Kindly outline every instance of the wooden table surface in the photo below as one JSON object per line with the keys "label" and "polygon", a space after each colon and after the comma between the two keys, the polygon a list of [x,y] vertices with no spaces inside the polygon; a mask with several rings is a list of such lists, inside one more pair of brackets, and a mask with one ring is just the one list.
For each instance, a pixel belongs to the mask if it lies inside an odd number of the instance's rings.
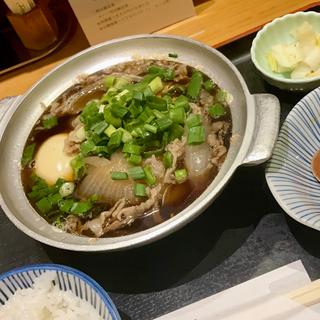
{"label": "wooden table surface", "polygon": [[[206,1],[198,0],[196,7],[196,16],[190,18],[156,32],[162,34],[175,34],[190,37],[203,42],[214,47],[218,47],[237,39],[257,30],[262,26],[275,18],[285,14],[314,7],[320,3],[312,0],[221,0],[212,0]],[[78,25],[76,31],[66,44],[55,52],[47,57],[34,63],[6,74],[0,77],[0,99],[5,97],[23,94],[27,90],[54,67],[61,63],[66,58],[90,46],[81,29]]]}

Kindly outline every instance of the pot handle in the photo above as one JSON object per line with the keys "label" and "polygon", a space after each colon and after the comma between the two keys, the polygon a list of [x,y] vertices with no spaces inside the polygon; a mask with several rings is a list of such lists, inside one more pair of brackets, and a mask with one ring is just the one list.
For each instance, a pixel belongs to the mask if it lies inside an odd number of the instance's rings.
{"label": "pot handle", "polygon": [[6,126],[7,123],[5,123],[4,119],[7,112],[9,111],[11,106],[14,102],[16,100],[20,97],[18,96],[14,96],[12,97],[8,97],[0,100],[0,127],[5,126]]}
{"label": "pot handle", "polygon": [[268,160],[271,156],[274,145],[277,138],[279,129],[280,113],[280,105],[279,101],[277,97],[271,94],[254,94],[253,97],[255,102],[256,114],[256,124],[254,129],[253,138],[249,151],[242,164],[245,165],[257,165],[262,163]]}

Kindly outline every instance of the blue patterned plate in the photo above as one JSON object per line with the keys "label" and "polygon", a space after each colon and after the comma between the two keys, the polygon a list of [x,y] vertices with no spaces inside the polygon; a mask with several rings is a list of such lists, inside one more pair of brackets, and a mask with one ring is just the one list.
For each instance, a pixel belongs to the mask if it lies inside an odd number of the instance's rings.
{"label": "blue patterned plate", "polygon": [[96,309],[103,320],[121,320],[115,306],[108,295],[100,285],[87,275],[75,269],[66,266],[54,264],[37,264],[14,269],[5,273],[0,276],[0,306],[6,303],[7,300],[19,289],[23,289],[31,287],[33,284],[35,279],[44,273],[54,273],[53,278],[60,290],[65,291],[69,290],[79,298],[88,302]]}
{"label": "blue patterned plate", "polygon": [[312,159],[314,155],[320,148],[320,88],[317,88],[304,97],[291,111],[282,126],[272,157],[267,166],[266,171],[266,180],[273,195],[285,212],[299,222],[315,229],[320,230],[320,184],[313,175],[311,165]]}

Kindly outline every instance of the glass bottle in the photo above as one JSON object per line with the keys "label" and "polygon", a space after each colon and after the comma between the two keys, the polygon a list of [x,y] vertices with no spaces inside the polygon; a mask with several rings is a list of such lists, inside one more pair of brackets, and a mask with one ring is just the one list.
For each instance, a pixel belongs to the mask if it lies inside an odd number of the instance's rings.
{"label": "glass bottle", "polygon": [[47,1],[35,1],[35,7],[28,12],[23,14],[18,14],[14,13],[9,10],[7,14],[7,17],[12,26],[15,30],[25,47],[29,49],[37,50],[41,50],[46,48],[55,42],[58,38],[58,27],[56,22],[47,5]]}

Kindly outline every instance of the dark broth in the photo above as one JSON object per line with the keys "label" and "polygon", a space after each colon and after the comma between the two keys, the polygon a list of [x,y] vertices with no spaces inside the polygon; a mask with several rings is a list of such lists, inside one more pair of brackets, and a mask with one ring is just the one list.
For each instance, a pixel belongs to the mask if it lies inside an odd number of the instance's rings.
{"label": "dark broth", "polygon": [[199,181],[199,184],[193,184],[188,180],[181,184],[177,184],[168,186],[165,193],[170,193],[170,198],[166,202],[166,197],[164,197],[161,207],[158,209],[147,212],[144,216],[138,218],[129,226],[122,229],[116,230],[108,233],[106,236],[114,237],[127,235],[148,229],[161,223],[169,219],[177,214],[183,210],[199,197],[212,181],[216,174],[216,169],[212,169],[208,176],[206,180]]}
{"label": "dark broth", "polygon": [[[154,209],[145,213],[145,215],[137,218],[130,226],[114,231],[108,232],[104,237],[116,237],[130,234],[145,230],[166,221],[180,212],[197,199],[213,180],[219,170],[214,166],[208,173],[206,177],[194,183],[188,180],[181,184],[170,185],[166,187],[168,189],[163,192],[164,196],[159,209]],[[58,125],[51,129],[45,131],[40,125],[40,119],[31,132],[26,144],[35,143],[36,151],[44,141],[51,136],[60,133],[68,133],[73,129],[71,123],[75,116],[64,116],[59,118]],[[23,168],[21,172],[22,180],[25,192],[29,193],[32,187],[31,176],[33,171],[32,164]],[[224,137],[224,145],[229,148],[232,126],[230,110],[227,107],[227,113],[220,119],[229,123],[230,127],[227,133]],[[78,101],[84,104],[92,99],[99,99],[104,92],[100,90],[96,92],[91,92],[87,95],[83,97]],[[76,85],[65,92],[70,95],[74,93],[78,86]],[[210,94],[215,95],[215,91],[220,88],[216,86]],[[188,73],[192,73],[192,68],[188,66]],[[61,101],[61,95],[55,101]],[[205,74],[204,80],[210,79]],[[34,208],[36,209],[35,204],[30,201]],[[185,84],[183,78],[180,84]],[[100,70],[96,75],[102,74]]]}

